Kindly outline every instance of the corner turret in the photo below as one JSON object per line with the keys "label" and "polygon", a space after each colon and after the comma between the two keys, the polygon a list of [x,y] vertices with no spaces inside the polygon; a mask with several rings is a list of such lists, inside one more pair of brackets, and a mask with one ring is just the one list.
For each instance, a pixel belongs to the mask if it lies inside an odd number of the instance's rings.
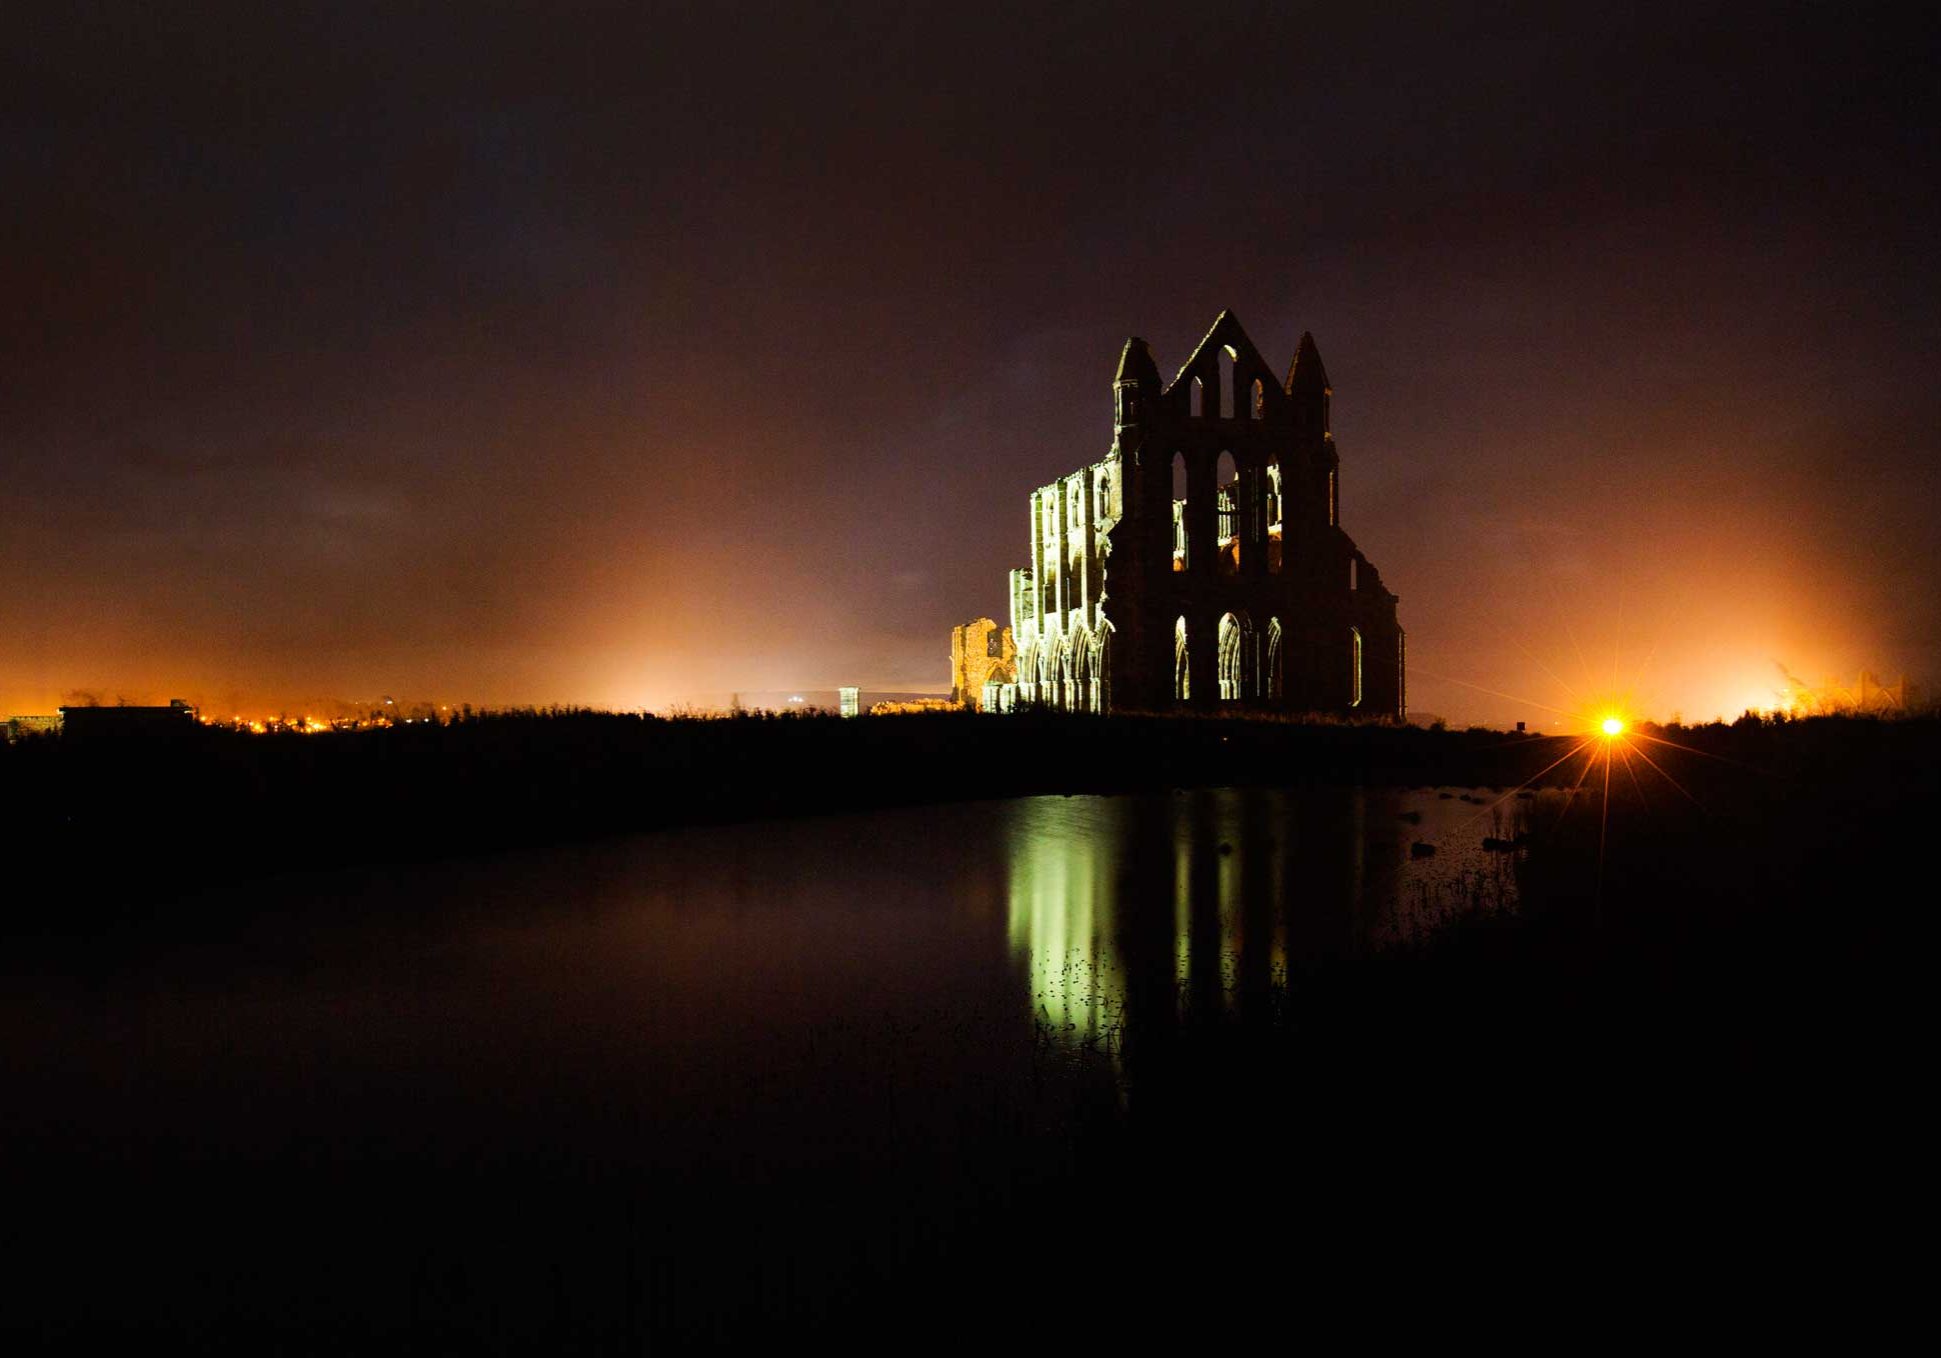
{"label": "corner turret", "polygon": [[1298,435],[1308,438],[1328,438],[1330,427],[1329,403],[1332,390],[1318,348],[1310,332],[1304,332],[1285,384],[1285,390],[1294,408]]}
{"label": "corner turret", "polygon": [[1137,431],[1151,411],[1151,406],[1165,388],[1159,384],[1159,369],[1153,365],[1153,352],[1139,336],[1133,336],[1118,357],[1118,374],[1112,378],[1112,424],[1114,428],[1114,443],[1137,464],[1140,438]]}
{"label": "corner turret", "polygon": [[[1114,381],[1116,429],[1122,433],[1140,425],[1146,417],[1150,404],[1163,390],[1158,372],[1146,341],[1136,336],[1128,339],[1123,350]],[[1137,439],[1132,439],[1128,450],[1136,453]]]}
{"label": "corner turret", "polygon": [[1115,380],[1115,386],[1133,383],[1152,390],[1159,389],[1160,378],[1147,342],[1142,338],[1136,336],[1128,339],[1123,349]]}

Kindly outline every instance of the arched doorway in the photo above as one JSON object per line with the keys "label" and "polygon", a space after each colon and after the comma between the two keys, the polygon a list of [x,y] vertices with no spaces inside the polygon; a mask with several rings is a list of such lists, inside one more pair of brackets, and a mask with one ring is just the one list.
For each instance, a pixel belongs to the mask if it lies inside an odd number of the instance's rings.
{"label": "arched doorway", "polygon": [[1099,630],[1092,635],[1087,665],[1089,678],[1088,690],[1082,695],[1088,711],[1101,714],[1109,710],[1109,645],[1110,623],[1101,623]]}
{"label": "arched doorway", "polygon": [[1071,678],[1066,705],[1068,710],[1078,712],[1093,711],[1091,696],[1093,647],[1090,633],[1081,627],[1072,634],[1069,641],[1069,666]]}

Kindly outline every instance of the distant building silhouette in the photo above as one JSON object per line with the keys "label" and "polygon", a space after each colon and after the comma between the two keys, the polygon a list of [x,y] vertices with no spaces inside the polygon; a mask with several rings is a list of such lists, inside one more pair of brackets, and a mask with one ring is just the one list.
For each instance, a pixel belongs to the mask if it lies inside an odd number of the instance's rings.
{"label": "distant building silhouette", "polygon": [[198,711],[185,700],[175,699],[166,706],[87,706],[61,707],[60,713],[65,738],[72,741],[86,741],[98,739],[148,739],[177,737],[195,730],[198,724]]}
{"label": "distant building silhouette", "polygon": [[1030,567],[1010,573],[1010,614],[1018,654],[1016,690],[999,695],[1005,704],[1091,711],[1238,708],[1399,720],[1405,713],[1404,640],[1393,595],[1339,523],[1339,460],[1330,429],[1330,384],[1312,335],[1304,335],[1285,383],[1277,380],[1231,311],[1222,313],[1171,384],[1164,384],[1144,339],[1127,341],[1114,385],[1116,434],[1108,457],[1032,492]]}
{"label": "distant building silhouette", "polygon": [[61,717],[57,714],[13,715],[0,721],[0,739],[9,743],[31,737],[56,734],[61,730]]}

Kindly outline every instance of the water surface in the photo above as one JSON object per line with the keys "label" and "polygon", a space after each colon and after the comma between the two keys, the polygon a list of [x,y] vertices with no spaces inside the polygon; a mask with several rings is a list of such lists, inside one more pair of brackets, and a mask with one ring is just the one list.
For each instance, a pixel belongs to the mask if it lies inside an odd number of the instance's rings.
{"label": "water surface", "polygon": [[132,1333],[258,1331],[355,1344],[412,1335],[736,1338],[759,1318],[832,1322],[874,1287],[904,1289],[919,1260],[948,1258],[1018,1204],[1066,1183],[1083,1157],[1085,1109],[1140,1099],[1138,1051],[1202,1017],[1267,1022],[1293,973],[1418,942],[1463,914],[1514,909],[1512,855],[1482,849],[1484,836],[1509,837],[1536,802],[1449,791],[1309,788],[1027,799],[653,834],[460,862],[259,883],[230,894],[212,920],[247,906],[247,924],[207,926],[193,901],[147,934],[87,953],[18,952],[4,994],[5,1130],[45,1274],[14,1297],[10,1319],[59,1338],[109,1316]]}

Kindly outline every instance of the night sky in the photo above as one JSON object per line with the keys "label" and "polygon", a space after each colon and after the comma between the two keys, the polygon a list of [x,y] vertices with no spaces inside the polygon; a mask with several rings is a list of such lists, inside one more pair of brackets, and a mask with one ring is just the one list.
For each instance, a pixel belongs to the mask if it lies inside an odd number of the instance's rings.
{"label": "night sky", "polygon": [[1934,25],[1911,6],[1393,7],[1352,5],[267,5],[19,5],[0,58],[5,306],[0,312],[0,716],[91,695],[260,711],[324,698],[658,705],[729,689],[946,687],[950,627],[1006,608],[1004,573],[1027,555],[1029,490],[1108,450],[1111,376],[1125,337],[1145,335],[1169,378],[1224,306],[1282,370],[1311,329],[1333,382],[1344,525],[1402,600],[1413,707],[1459,719],[1533,720],[1618,676],[1649,715],[1710,717],[1771,695],[1780,662],[1810,681],[1867,668],[1941,685],[1941,395]]}

